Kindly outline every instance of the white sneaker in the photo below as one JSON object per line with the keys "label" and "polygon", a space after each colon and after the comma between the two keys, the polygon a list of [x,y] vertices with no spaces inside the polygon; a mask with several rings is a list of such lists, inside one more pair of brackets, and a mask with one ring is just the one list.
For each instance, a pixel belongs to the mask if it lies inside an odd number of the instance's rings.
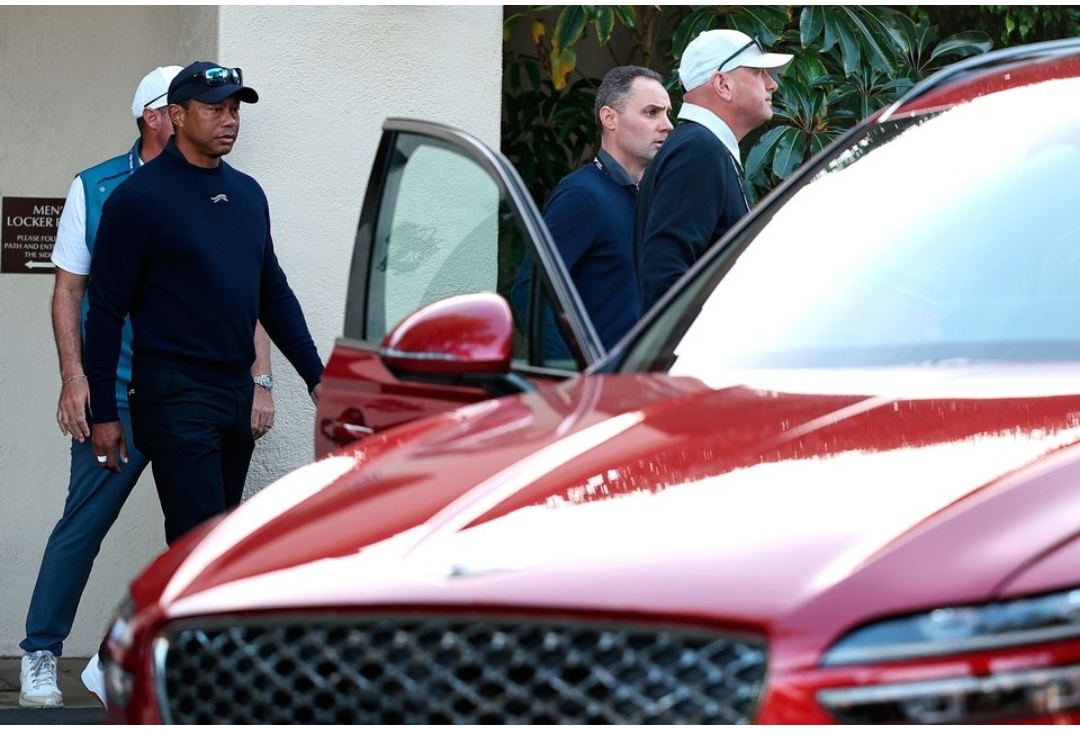
{"label": "white sneaker", "polygon": [[25,708],[63,708],[63,697],[57,683],[57,660],[51,652],[43,650],[24,654],[21,661],[19,706]]}
{"label": "white sneaker", "polygon": [[106,687],[104,673],[97,653],[91,659],[81,674],[81,679],[85,687],[90,691],[96,695],[103,705],[107,708],[106,695]]}

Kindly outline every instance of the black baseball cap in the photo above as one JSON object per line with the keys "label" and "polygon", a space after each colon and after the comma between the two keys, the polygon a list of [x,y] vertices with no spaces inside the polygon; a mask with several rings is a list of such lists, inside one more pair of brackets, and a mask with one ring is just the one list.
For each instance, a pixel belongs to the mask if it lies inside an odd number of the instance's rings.
{"label": "black baseball cap", "polygon": [[189,65],[176,74],[168,88],[168,104],[179,103],[192,99],[206,103],[213,104],[235,95],[243,102],[256,103],[260,97],[254,89],[244,86],[241,69],[226,67],[208,61],[200,61]]}

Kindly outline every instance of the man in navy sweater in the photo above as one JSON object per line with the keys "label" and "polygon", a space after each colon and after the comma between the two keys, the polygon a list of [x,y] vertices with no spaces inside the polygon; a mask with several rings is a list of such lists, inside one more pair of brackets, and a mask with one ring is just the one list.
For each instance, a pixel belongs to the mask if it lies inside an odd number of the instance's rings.
{"label": "man in navy sweater", "polygon": [[244,85],[240,70],[199,61],[179,71],[168,88],[168,111],[175,131],[164,151],[117,187],[104,206],[90,272],[85,347],[93,424],[91,442],[100,469],[118,471],[127,459],[126,435],[118,417],[114,388],[123,319],[129,312],[134,336],[130,401],[134,443],[150,460],[165,521],[165,540],[170,544],[203,521],[240,502],[254,444],[250,421],[254,387],[251,370],[256,319],[305,381],[314,401],[318,399],[322,365],[298,302],[274,254],[267,197],[256,181],[221,160],[232,149],[238,135],[240,104],[258,102],[256,91]]}
{"label": "man in navy sweater", "polygon": [[[633,224],[638,182],[672,129],[670,99],[658,72],[637,65],[611,68],[600,84],[594,106],[601,139],[600,149],[592,161],[560,180],[546,202],[543,217],[603,345],[609,350],[636,323],[641,313],[633,257]],[[545,332],[544,355],[549,358],[569,358],[570,353],[551,322]],[[532,275],[532,257],[526,258],[515,284],[515,303],[520,311],[524,302],[524,286]]]}
{"label": "man in navy sweater", "polygon": [[678,124],[642,179],[635,213],[634,244],[643,311],[651,307],[698,258],[750,209],[744,190],[739,143],[746,134],[772,118],[771,95],[779,87],[771,74],[781,72],[793,58],[787,54],[766,53],[758,41],[735,30],[711,30],[701,33],[684,49],[678,73],[685,91]]}

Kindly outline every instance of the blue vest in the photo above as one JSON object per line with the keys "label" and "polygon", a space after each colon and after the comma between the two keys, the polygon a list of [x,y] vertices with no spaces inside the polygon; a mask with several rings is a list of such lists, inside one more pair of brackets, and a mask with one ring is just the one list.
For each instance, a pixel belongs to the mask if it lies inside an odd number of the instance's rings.
{"label": "blue vest", "polygon": [[[140,142],[138,139],[128,153],[112,158],[79,173],[85,197],[85,242],[92,256],[97,231],[104,203],[108,196],[141,165],[139,157]],[[127,387],[131,379],[132,347],[132,332],[130,319],[126,318],[124,323],[119,360],[117,366],[117,376],[116,393],[118,406],[124,408],[128,406]],[[85,341],[85,324],[89,305],[88,298],[84,295],[82,309],[83,337]]]}

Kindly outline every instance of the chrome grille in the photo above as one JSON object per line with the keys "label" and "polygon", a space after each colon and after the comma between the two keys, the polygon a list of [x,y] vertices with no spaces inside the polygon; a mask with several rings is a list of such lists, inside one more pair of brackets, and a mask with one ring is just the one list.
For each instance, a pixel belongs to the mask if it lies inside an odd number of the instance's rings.
{"label": "chrome grille", "polygon": [[171,628],[157,641],[155,679],[164,721],[183,724],[355,724],[378,723],[430,724],[751,723],[765,678],[765,650],[760,641],[689,630],[572,622],[481,618],[371,617],[335,618],[278,618]]}

